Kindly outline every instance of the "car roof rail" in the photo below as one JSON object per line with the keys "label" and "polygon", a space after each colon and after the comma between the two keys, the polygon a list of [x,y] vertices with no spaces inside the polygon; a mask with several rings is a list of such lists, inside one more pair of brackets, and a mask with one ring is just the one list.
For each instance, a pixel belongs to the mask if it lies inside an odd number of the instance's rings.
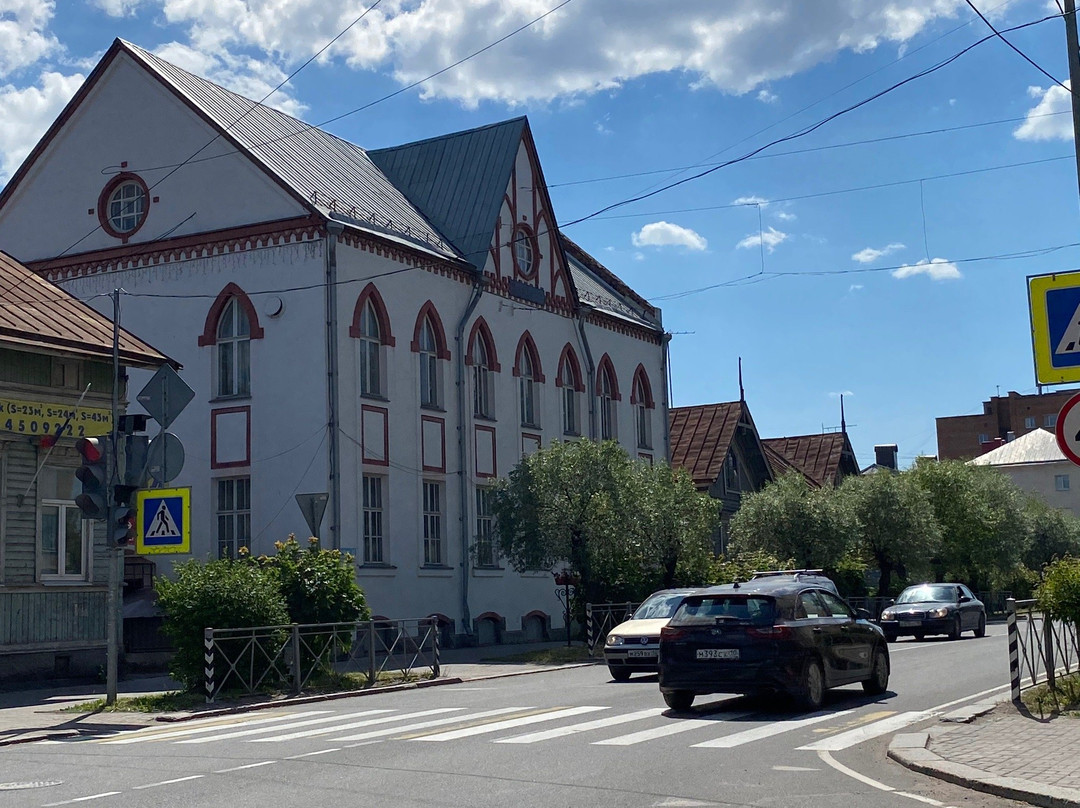
{"label": "car roof rail", "polygon": [[752,578],[759,578],[784,575],[826,577],[823,569],[785,569],[781,570],[756,571],[752,573]]}

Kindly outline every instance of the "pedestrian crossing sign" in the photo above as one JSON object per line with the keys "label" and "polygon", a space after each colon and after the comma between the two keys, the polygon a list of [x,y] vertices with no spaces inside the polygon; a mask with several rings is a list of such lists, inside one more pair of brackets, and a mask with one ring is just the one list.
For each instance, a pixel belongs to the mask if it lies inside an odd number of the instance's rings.
{"label": "pedestrian crossing sign", "polygon": [[1028,277],[1028,283],[1032,341],[1037,385],[1080,382],[1080,271]]}
{"label": "pedestrian crossing sign", "polygon": [[137,524],[136,551],[141,554],[190,554],[190,488],[139,490],[136,495],[136,518]]}

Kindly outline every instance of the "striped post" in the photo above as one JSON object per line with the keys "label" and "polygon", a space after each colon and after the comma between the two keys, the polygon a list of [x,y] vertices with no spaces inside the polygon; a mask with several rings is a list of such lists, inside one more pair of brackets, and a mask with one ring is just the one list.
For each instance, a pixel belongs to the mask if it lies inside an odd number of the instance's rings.
{"label": "striped post", "polygon": [[214,640],[212,627],[204,629],[204,670],[206,695],[205,696],[207,705],[214,702]]}
{"label": "striped post", "polygon": [[1018,649],[1019,641],[1017,623],[1016,600],[1010,597],[1006,599],[1007,624],[1011,690],[1011,697],[1013,702],[1021,702],[1021,674]]}
{"label": "striped post", "polygon": [[586,603],[585,609],[586,613],[586,628],[588,651],[590,656],[593,655],[595,644],[595,632],[593,612],[593,607],[591,603]]}
{"label": "striped post", "polygon": [[441,672],[440,657],[440,638],[441,628],[437,619],[432,621],[432,625],[434,644],[434,661],[432,669],[433,678],[439,678]]}

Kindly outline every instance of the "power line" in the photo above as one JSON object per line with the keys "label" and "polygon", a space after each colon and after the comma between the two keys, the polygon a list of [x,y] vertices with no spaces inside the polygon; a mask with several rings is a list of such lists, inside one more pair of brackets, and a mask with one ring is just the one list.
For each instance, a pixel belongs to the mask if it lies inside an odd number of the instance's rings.
{"label": "power line", "polygon": [[978,16],[994,34],[999,39],[1042,74],[1053,82],[1067,91],[1072,95],[1072,92],[1068,86],[1064,84],[1029,57],[1008,39],[992,24],[974,4],[971,0],[964,0],[967,4]]}

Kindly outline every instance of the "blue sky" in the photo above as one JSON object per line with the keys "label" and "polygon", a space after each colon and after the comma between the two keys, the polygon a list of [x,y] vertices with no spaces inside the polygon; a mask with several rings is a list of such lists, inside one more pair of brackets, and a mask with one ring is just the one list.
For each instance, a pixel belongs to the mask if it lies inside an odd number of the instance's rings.
{"label": "blue sky", "polygon": [[[898,443],[902,463],[936,451],[935,417],[979,412],[986,396],[1034,390],[1025,278],[1080,268],[1077,180],[1067,94],[1000,41],[991,39],[941,69],[752,158],[566,228],[570,236],[662,309],[671,341],[675,406],[737,399],[737,361],[742,356],[747,401],[764,437],[812,433],[840,425],[838,395],[844,393],[850,435],[861,465],[872,463],[874,443]],[[328,131],[368,148],[379,148],[528,114],[559,222],[567,223],[790,135],[952,56],[990,32],[964,0],[571,0],[541,21],[418,87],[326,126]],[[0,184],[7,180],[111,42],[120,36],[250,97],[261,98],[361,15],[365,5],[302,0],[101,0],[86,3],[0,0]],[[315,124],[337,117],[441,70],[560,5],[563,0],[383,0],[267,102]],[[1068,79],[1064,26],[1059,17],[1007,35],[1013,43],[1057,79]],[[996,27],[1011,27],[1059,13],[1047,0],[974,0]]]}

